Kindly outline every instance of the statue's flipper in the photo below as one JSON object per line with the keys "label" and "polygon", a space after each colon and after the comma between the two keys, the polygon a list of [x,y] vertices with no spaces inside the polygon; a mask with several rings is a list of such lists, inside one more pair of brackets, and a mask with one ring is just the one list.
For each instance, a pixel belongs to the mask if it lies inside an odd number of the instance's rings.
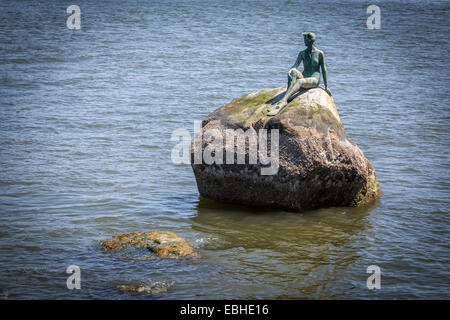
{"label": "statue's flipper", "polygon": [[270,107],[267,111],[267,115],[270,116],[274,116],[278,114],[279,112],[287,106],[287,102],[281,101],[279,101],[274,105]]}

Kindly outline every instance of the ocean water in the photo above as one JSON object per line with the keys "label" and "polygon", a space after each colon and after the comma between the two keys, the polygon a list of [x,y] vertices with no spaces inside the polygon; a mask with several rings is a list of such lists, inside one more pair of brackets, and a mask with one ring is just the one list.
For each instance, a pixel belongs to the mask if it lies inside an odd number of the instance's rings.
{"label": "ocean water", "polygon": [[[353,299],[450,298],[449,245],[449,95],[450,3],[446,1],[375,1],[381,9],[381,30],[369,30],[366,25],[368,1],[132,1],[0,1],[0,297],[7,299],[251,299]],[[193,132],[193,123],[234,98],[255,90],[285,85],[287,72],[304,46],[300,33],[306,29],[317,33],[316,46],[325,52],[330,87],[347,134],[356,142],[376,169],[382,193],[381,199],[364,208],[329,208],[298,213],[273,210],[259,210],[200,200],[190,165],[176,165],[171,161],[172,131],[182,128]],[[147,259],[103,253],[98,242],[117,234],[150,230],[171,230],[189,239],[203,257],[196,261]],[[119,285],[146,285],[151,284],[167,290],[158,294],[126,293],[114,288]],[[81,7],[81,30],[68,30],[66,8],[72,3]],[[81,290],[67,290],[67,266],[78,265],[81,270]],[[381,289],[369,290],[366,284],[370,264],[381,268]]]}

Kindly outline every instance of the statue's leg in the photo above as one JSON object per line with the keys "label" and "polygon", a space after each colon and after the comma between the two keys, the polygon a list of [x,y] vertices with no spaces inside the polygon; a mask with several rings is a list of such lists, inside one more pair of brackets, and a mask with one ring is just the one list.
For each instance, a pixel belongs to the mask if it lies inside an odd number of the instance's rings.
{"label": "statue's leg", "polygon": [[287,104],[287,102],[292,96],[294,94],[300,90],[300,88],[313,88],[318,86],[318,81],[316,78],[310,77],[312,78],[306,78],[296,79],[288,89],[280,102],[284,100]]}
{"label": "statue's leg", "polygon": [[281,100],[277,103],[267,110],[267,115],[272,116],[278,114],[288,103],[289,98],[295,93],[301,89],[299,88],[313,88],[318,86],[318,78],[301,78],[299,79],[292,79],[287,89],[285,94]]}
{"label": "statue's leg", "polygon": [[[285,97],[287,92],[291,91],[292,85],[292,84],[298,80],[298,78],[303,78],[303,76],[301,72],[294,70],[292,70],[288,75],[288,82]],[[269,115],[273,115],[277,114],[280,111],[281,103],[284,105],[287,104],[282,101],[284,100],[281,100],[274,105],[273,105],[267,109],[267,114]]]}
{"label": "statue's leg", "polygon": [[297,70],[293,69],[289,74],[288,72],[288,80],[287,89],[288,91],[293,81],[297,80],[299,78],[303,78],[303,76],[301,72]]}

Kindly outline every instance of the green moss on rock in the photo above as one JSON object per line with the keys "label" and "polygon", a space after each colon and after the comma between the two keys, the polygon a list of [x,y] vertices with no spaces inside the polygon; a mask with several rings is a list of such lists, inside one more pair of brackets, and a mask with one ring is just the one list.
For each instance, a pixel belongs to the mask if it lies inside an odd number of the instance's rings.
{"label": "green moss on rock", "polygon": [[278,88],[276,89],[263,89],[256,92],[250,93],[242,96],[230,102],[232,103],[229,103],[235,107],[243,107],[247,108],[256,106],[262,104],[264,104],[275,98],[277,94],[280,90]]}
{"label": "green moss on rock", "polygon": [[[338,131],[343,128],[332,99],[327,99],[322,97],[329,97],[320,88],[308,90],[298,95],[292,100],[288,104],[279,114],[273,117],[266,116],[268,107],[280,99],[285,89],[284,87],[270,89],[264,89],[244,95],[238,98],[233,100],[221,108],[212,113],[208,118],[208,122],[212,120],[220,120],[237,126],[243,128],[248,128],[253,126],[259,122],[263,124],[272,119],[289,119],[293,125],[305,126],[305,122],[312,120],[319,123],[327,123]],[[322,96],[321,101],[328,105],[322,105],[311,99],[313,95]]]}

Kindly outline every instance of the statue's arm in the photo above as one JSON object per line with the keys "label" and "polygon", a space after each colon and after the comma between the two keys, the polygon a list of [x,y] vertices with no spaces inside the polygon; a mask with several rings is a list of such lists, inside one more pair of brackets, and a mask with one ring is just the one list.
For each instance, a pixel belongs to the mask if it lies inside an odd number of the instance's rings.
{"label": "statue's arm", "polygon": [[322,51],[319,56],[319,61],[322,72],[324,83],[326,90],[328,87],[328,82],[327,67],[326,67],[324,54]]}
{"label": "statue's arm", "polygon": [[291,68],[292,70],[293,68],[297,69],[300,64],[303,60],[302,50],[298,55],[298,56],[294,64]]}

